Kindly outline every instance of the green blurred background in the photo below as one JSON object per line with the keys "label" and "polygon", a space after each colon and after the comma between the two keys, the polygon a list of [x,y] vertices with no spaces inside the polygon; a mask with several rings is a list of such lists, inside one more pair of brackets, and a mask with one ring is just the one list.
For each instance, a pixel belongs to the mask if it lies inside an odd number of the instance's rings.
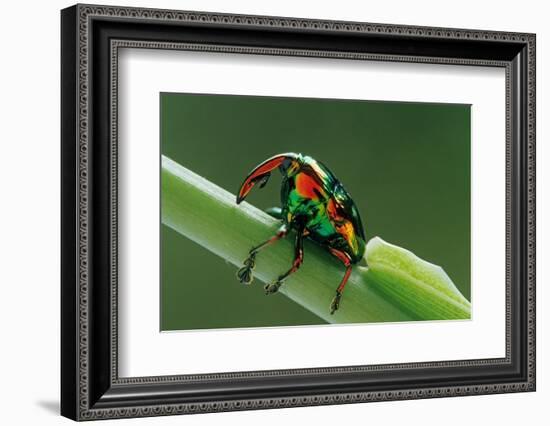
{"label": "green blurred background", "polygon": [[[329,167],[350,193],[360,210],[368,239],[378,235],[388,242],[407,248],[423,259],[442,266],[463,294],[470,300],[470,105],[464,105],[218,95],[161,93],[161,153],[234,194],[249,171],[266,158],[281,152],[301,152],[321,161]],[[325,324],[323,320],[280,294],[265,297],[262,284],[256,280],[251,286],[240,285],[235,276],[237,268],[169,228],[161,224],[161,330],[175,330]],[[280,174],[276,171],[267,186],[250,194],[247,201],[262,209],[279,205]]]}

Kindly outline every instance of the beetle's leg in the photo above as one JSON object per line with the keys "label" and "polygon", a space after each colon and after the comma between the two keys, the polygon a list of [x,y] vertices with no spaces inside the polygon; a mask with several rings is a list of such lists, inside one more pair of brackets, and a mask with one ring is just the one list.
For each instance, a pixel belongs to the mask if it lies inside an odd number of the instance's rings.
{"label": "beetle's leg", "polygon": [[285,279],[293,273],[297,271],[303,262],[303,238],[305,234],[303,229],[299,229],[296,235],[294,261],[293,259],[292,267],[286,272],[278,277],[278,279],[274,283],[266,284],[264,288],[266,294],[271,294],[277,292],[279,288]]}
{"label": "beetle's leg", "polygon": [[265,212],[274,218],[279,220],[283,220],[283,216],[282,209],[279,207],[271,207],[267,209],[265,209]]}
{"label": "beetle's leg", "polygon": [[244,284],[250,284],[253,279],[252,270],[255,266],[255,258],[258,252],[264,248],[274,243],[287,235],[288,231],[288,226],[285,224],[283,224],[275,235],[269,239],[262,243],[257,246],[253,247],[249,252],[249,256],[244,260],[244,266],[237,271],[237,276],[240,282]]}
{"label": "beetle's leg", "polygon": [[330,250],[332,254],[340,260],[346,266],[346,270],[344,276],[337,289],[336,294],[331,303],[330,308],[330,313],[333,314],[339,307],[341,296],[347,282],[350,276],[352,270],[352,266],[351,261],[349,255],[344,252],[331,248]]}

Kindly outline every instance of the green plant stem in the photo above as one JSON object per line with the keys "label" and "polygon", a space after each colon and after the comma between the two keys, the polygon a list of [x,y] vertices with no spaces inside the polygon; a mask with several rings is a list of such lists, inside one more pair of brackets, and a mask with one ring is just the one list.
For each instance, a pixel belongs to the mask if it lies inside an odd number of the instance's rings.
{"label": "green plant stem", "polygon": [[[342,298],[340,308],[334,315],[330,314],[329,306],[344,272],[343,265],[320,247],[307,240],[304,247],[305,259],[300,270],[288,278],[278,291],[330,323],[387,322],[429,319],[449,319],[470,318],[470,304],[460,293],[441,268],[423,261],[407,250],[386,243],[378,238],[373,238],[367,246],[366,259],[369,267],[355,266]],[[162,161],[162,222],[166,225],[234,265],[240,267],[250,248],[274,235],[281,223],[246,202],[236,206],[234,195],[163,156]],[[283,272],[289,269],[293,256],[293,237],[289,237],[258,253],[254,275],[256,279],[251,285],[258,285],[257,280],[267,283],[273,281]],[[281,297],[276,294],[265,297]],[[240,285],[235,277],[235,285]]]}

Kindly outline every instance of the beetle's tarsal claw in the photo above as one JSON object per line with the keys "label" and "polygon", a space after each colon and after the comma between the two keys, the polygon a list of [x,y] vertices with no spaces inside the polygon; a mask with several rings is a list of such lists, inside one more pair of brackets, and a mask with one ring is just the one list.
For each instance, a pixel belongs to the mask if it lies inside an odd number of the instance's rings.
{"label": "beetle's tarsal claw", "polygon": [[251,267],[245,266],[244,266],[237,271],[237,277],[239,280],[241,284],[249,285],[253,280],[253,276]]}
{"label": "beetle's tarsal claw", "polygon": [[282,282],[281,281],[277,281],[273,283],[267,284],[264,286],[264,290],[266,295],[272,294],[277,292],[282,284]]}
{"label": "beetle's tarsal claw", "polygon": [[333,299],[330,306],[330,311],[331,315],[335,313],[336,310],[338,310],[340,303],[341,295],[338,291]]}
{"label": "beetle's tarsal claw", "polygon": [[251,253],[249,257],[243,262],[244,266],[237,271],[237,277],[241,283],[246,285],[250,284],[253,280],[253,276],[252,271],[255,266],[255,254]]}

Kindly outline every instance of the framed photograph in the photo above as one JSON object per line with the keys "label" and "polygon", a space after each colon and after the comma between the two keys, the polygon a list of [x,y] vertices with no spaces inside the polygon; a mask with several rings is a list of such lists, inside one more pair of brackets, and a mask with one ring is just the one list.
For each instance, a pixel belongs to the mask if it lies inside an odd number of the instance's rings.
{"label": "framed photograph", "polygon": [[535,391],[535,35],[487,31],[85,5],[77,5],[61,11],[62,91],[62,339],[61,414],[75,420],[133,417],[527,391]]}

